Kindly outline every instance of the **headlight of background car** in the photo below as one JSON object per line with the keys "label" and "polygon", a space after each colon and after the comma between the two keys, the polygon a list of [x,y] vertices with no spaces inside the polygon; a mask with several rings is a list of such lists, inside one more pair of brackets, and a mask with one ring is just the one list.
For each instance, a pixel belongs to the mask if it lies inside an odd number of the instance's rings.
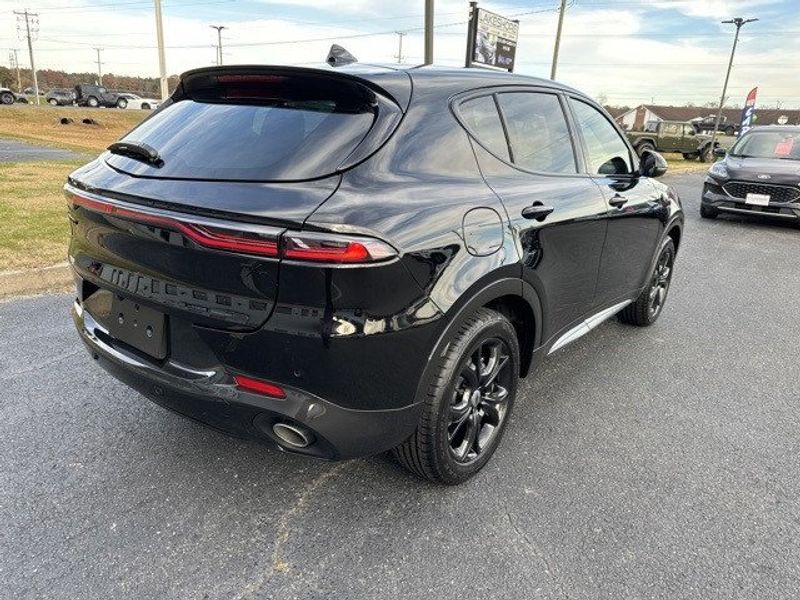
{"label": "headlight of background car", "polygon": [[728,174],[727,170],[724,164],[721,160],[720,162],[714,163],[709,170],[709,174],[715,177],[720,178],[727,178]]}

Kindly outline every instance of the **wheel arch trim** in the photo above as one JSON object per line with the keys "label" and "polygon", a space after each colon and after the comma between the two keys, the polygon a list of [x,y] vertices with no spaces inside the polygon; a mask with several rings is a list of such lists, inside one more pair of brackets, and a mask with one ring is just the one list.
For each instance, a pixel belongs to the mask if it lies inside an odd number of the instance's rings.
{"label": "wheel arch trim", "polygon": [[415,403],[420,401],[429,385],[437,364],[437,358],[443,355],[447,348],[452,334],[469,316],[474,311],[496,300],[509,296],[521,299],[529,306],[533,315],[534,329],[530,352],[521,357],[522,361],[520,377],[524,377],[529,372],[533,358],[534,351],[541,343],[542,304],[534,288],[522,279],[514,277],[506,277],[486,283],[478,282],[453,305],[445,314],[447,323],[429,352],[427,364],[419,381],[415,398]]}

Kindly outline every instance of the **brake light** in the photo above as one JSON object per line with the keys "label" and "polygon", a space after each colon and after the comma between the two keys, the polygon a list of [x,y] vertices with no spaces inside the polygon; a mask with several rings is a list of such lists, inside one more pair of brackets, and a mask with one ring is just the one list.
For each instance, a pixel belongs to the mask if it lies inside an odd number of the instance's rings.
{"label": "brake light", "polygon": [[123,207],[113,203],[89,198],[70,192],[66,193],[72,204],[99,213],[180,232],[201,246],[212,249],[305,262],[332,264],[364,264],[382,261],[397,256],[397,252],[389,245],[377,239],[339,234],[286,231],[281,239],[278,233],[253,231],[210,225]]}
{"label": "brake light", "polygon": [[257,393],[279,399],[286,399],[285,391],[279,386],[270,382],[252,378],[242,375],[235,375],[234,380],[237,386],[243,390]]}

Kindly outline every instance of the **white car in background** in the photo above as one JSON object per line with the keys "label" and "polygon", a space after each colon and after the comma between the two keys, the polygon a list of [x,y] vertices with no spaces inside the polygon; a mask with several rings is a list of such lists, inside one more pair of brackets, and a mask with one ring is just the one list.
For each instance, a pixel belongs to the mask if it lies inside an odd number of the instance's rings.
{"label": "white car in background", "polygon": [[151,98],[144,98],[135,94],[127,93],[121,93],[117,96],[124,97],[127,101],[126,109],[155,110],[161,101]]}

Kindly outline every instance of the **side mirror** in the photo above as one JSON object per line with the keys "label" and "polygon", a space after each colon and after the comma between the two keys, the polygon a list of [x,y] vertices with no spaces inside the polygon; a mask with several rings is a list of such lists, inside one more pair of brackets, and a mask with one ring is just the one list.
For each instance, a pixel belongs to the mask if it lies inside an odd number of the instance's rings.
{"label": "side mirror", "polygon": [[714,148],[713,153],[715,157],[723,158],[727,155],[727,151],[726,149],[719,146],[718,146]]}
{"label": "side mirror", "polygon": [[642,177],[657,178],[662,176],[667,172],[668,166],[666,160],[658,152],[651,150],[646,150],[641,153],[639,172]]}

